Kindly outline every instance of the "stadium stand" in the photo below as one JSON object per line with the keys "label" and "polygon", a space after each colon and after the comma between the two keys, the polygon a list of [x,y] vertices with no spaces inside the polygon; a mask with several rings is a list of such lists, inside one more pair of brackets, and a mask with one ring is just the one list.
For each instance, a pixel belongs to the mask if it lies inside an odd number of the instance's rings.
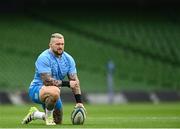
{"label": "stadium stand", "polygon": [[[180,74],[180,55],[179,51],[180,47],[179,43],[180,39],[179,33],[180,29],[179,23],[164,15],[158,14],[148,15],[150,14],[117,14],[105,13],[85,15],[86,11],[81,13],[83,14],[73,15],[67,13],[51,12],[30,13],[25,15],[18,15],[2,16],[0,22],[1,45],[0,58],[2,71],[0,74],[0,90],[7,90],[11,89],[20,90],[18,89],[26,90],[33,76],[34,70],[34,62],[39,52],[47,48],[49,40],[49,35],[54,32],[60,32],[65,35],[66,45],[66,50],[72,54],[77,61],[82,88],[84,90],[90,92],[106,92],[106,64],[109,59],[114,60],[116,67],[114,76],[115,84],[115,91],[118,92],[124,90],[143,90],[147,91],[160,90],[166,90],[170,89],[175,90],[179,90],[180,86],[179,76]],[[13,17],[14,23],[10,22]]]}
{"label": "stadium stand", "polygon": [[[156,86],[154,88],[158,85],[165,88],[172,87],[177,87],[177,84],[174,79],[177,74],[174,70],[179,66],[179,61],[177,57],[180,55],[177,52],[178,45],[177,38],[179,41],[179,36],[177,36],[178,32],[177,28],[179,28],[178,24],[173,22],[170,18],[164,17],[152,17],[154,16],[149,17],[143,16],[145,17],[135,17],[127,16],[114,19],[114,17],[109,18],[101,16],[94,21],[90,18],[84,21],[82,19],[80,23],[77,19],[77,21],[65,20],[66,26],[70,28],[76,32],[82,32],[78,34],[85,36],[90,36],[95,40],[104,44],[109,44],[119,48],[119,51],[125,51],[125,54],[119,57],[120,62],[123,57],[125,60],[122,64],[126,62],[127,65],[123,68],[120,67],[122,71],[121,72],[125,69],[129,76],[130,82],[131,80],[134,82],[138,81],[143,82],[144,80],[147,84]],[[118,32],[118,30],[122,30],[122,33]],[[65,25],[61,21],[60,24]],[[50,19],[53,21],[53,18]],[[128,54],[128,56],[125,55]],[[136,62],[136,64],[133,63]]]}

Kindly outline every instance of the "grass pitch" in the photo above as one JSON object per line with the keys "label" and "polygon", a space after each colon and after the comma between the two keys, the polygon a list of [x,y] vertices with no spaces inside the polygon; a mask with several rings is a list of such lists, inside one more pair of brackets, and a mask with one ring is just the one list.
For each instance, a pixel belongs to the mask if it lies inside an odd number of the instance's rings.
{"label": "grass pitch", "polygon": [[42,112],[42,110],[39,105],[21,105],[17,106],[9,105],[0,105],[0,128],[176,128],[180,127],[180,103],[165,103],[163,104],[135,104],[113,105],[85,105],[86,108],[88,113],[87,118],[84,125],[72,125],[71,122],[70,118],[71,112],[73,109],[74,104],[65,104],[64,107],[64,115],[63,124],[61,125],[52,126],[50,127],[45,125],[45,122],[41,120],[36,120],[31,122],[30,124],[24,125],[21,124],[21,121],[28,111],[31,106],[35,106],[38,107]]}

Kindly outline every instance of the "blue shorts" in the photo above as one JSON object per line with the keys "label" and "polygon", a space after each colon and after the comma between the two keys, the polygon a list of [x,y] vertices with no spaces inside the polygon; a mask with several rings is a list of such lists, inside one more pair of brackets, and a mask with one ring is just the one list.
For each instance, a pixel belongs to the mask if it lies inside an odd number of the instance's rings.
{"label": "blue shorts", "polygon": [[[29,88],[29,96],[33,102],[37,103],[42,105],[43,108],[45,108],[45,103],[41,102],[39,96],[40,88],[41,90],[42,86],[37,86],[39,85],[32,86],[32,84]],[[60,98],[59,98],[56,103],[55,108],[55,109],[59,109],[59,111],[62,107],[62,102]]]}

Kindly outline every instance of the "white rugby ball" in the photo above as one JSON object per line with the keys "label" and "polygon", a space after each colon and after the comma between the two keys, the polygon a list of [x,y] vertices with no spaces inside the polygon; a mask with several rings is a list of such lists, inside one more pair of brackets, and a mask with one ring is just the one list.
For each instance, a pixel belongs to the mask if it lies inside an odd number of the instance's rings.
{"label": "white rugby ball", "polygon": [[84,124],[86,117],[86,113],[84,109],[82,108],[78,108],[80,107],[76,108],[72,111],[71,116],[71,120],[73,125],[80,125]]}

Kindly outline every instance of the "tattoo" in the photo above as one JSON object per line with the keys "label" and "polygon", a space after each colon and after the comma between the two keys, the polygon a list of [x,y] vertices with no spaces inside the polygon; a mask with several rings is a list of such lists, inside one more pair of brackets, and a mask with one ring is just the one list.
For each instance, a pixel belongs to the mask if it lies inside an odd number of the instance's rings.
{"label": "tattoo", "polygon": [[68,77],[70,81],[77,81],[78,82],[78,86],[77,87],[72,89],[72,92],[75,94],[81,94],[80,84],[77,74],[69,74]]}
{"label": "tattoo", "polygon": [[78,80],[79,82],[77,75],[78,74],[69,74],[68,76],[69,80],[74,80],[72,81]]}
{"label": "tattoo", "polygon": [[60,80],[55,80],[54,77],[53,79],[49,73],[41,73],[41,77],[43,81],[43,84],[46,86],[56,86],[60,87],[62,85],[62,81]]}

